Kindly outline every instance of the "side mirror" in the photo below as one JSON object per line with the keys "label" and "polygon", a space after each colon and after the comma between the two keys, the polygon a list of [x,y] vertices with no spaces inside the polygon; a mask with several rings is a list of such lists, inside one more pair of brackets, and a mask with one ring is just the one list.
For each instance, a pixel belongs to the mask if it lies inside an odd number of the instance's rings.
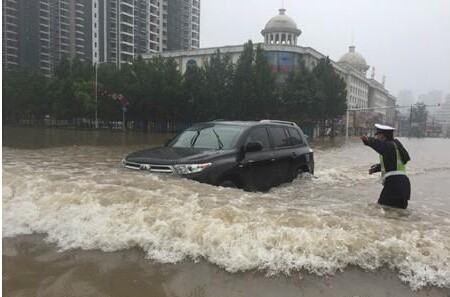
{"label": "side mirror", "polygon": [[257,152],[263,150],[263,147],[261,143],[259,142],[251,142],[247,144],[245,148],[245,152]]}

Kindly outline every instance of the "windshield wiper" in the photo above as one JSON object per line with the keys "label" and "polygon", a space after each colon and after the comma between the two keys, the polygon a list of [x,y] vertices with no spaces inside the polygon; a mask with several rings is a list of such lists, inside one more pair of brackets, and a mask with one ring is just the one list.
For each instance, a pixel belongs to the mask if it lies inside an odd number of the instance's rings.
{"label": "windshield wiper", "polygon": [[200,134],[201,129],[197,130],[196,129],[196,134],[191,140],[191,147],[194,147],[195,143],[197,140]]}
{"label": "windshield wiper", "polygon": [[222,149],[224,145],[223,144],[219,136],[215,130],[213,128],[212,130],[216,137],[218,142],[219,148],[220,149]]}

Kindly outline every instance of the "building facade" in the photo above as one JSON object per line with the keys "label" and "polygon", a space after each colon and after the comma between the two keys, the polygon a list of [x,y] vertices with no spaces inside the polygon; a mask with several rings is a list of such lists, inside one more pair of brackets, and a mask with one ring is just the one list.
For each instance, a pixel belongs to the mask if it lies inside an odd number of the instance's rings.
{"label": "building facade", "polygon": [[173,50],[182,49],[186,50],[199,48],[200,44],[200,0],[164,0],[163,17],[163,36],[168,38],[164,38],[164,50]]}
{"label": "building facade", "polygon": [[442,126],[442,130],[443,136],[448,137],[450,137],[450,94],[448,94],[445,98],[444,103],[440,104],[439,108],[436,112],[435,117],[437,123]]}
{"label": "building facade", "polygon": [[3,69],[25,68],[38,70],[45,75],[51,75],[63,57],[71,58],[77,58],[83,61],[90,61],[94,64],[99,63],[113,63],[118,65],[130,62],[137,56],[149,53],[157,53],[169,49],[189,49],[198,48],[200,44],[200,0],[32,0],[2,0],[3,24],[2,39]]}
{"label": "building facade", "polygon": [[[330,60],[337,73],[345,80],[347,87],[347,108],[352,109],[372,108],[372,110],[363,111],[358,122],[355,112],[349,124],[356,127],[369,128],[368,118],[390,124],[394,124],[395,113],[394,108],[390,109],[385,108],[389,106],[394,107],[396,99],[385,89],[384,84],[375,80],[375,73],[373,68],[371,78],[367,78],[367,72],[370,68],[361,54],[357,53],[353,44],[346,53],[337,62]],[[327,56],[312,48],[298,45],[298,40],[302,32],[293,19],[288,16],[285,9],[280,9],[279,14],[270,19],[261,32],[265,43],[255,44],[255,48],[260,45],[264,51],[268,61],[279,82],[285,81],[288,74],[303,64],[309,69],[313,69],[319,61]],[[244,48],[243,44],[235,46],[227,46],[186,50],[168,51],[161,54],[162,57],[173,58],[179,66],[179,70],[184,73],[189,65],[195,65],[202,67],[218,50],[222,54],[229,56],[232,62],[236,64]],[[160,54],[146,54],[143,58],[150,59]]]}

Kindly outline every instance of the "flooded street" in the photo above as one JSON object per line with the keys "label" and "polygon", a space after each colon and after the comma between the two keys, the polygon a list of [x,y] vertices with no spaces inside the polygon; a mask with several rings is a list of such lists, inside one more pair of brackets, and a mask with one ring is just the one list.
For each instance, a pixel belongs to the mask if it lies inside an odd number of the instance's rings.
{"label": "flooded street", "polygon": [[376,203],[382,187],[377,177],[366,174],[370,165],[378,161],[377,154],[357,140],[314,143],[316,166],[315,177],[306,176],[265,193],[248,193],[240,190],[216,187],[180,178],[124,169],[119,162],[126,154],[139,149],[162,144],[170,136],[130,133],[4,128],[3,137],[3,294],[7,296],[163,296],[450,296],[450,139],[401,139],[413,159],[407,166],[412,185],[412,194],[408,210],[395,210],[379,207]]}

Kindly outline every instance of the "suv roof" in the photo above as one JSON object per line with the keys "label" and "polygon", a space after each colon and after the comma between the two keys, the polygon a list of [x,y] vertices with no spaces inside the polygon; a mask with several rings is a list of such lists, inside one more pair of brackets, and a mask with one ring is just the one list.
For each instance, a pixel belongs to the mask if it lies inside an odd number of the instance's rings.
{"label": "suv roof", "polygon": [[298,127],[296,123],[294,122],[284,121],[278,120],[274,120],[264,119],[266,120],[254,121],[232,121],[218,120],[210,121],[209,123],[229,124],[230,125],[249,126],[254,126],[262,124],[274,124],[285,125],[289,126]]}

